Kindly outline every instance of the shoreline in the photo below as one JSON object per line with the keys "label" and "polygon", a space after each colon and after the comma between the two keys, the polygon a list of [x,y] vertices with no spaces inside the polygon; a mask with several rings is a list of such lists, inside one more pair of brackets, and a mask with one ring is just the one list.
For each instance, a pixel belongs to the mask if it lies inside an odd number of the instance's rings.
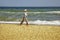
{"label": "shoreline", "polygon": [[60,27],[60,25],[54,25],[42,24],[39,25],[35,24],[27,24],[29,25],[24,24],[20,25],[21,24],[10,24],[4,23],[0,23],[0,27],[2,25],[13,25],[24,26],[46,26],[50,27],[48,26],[56,27]]}
{"label": "shoreline", "polygon": [[[60,26],[60,21],[59,23],[55,22],[57,23],[53,23],[53,21],[49,22],[42,21],[41,23],[39,20],[35,22],[33,21],[30,22],[29,20],[28,24],[31,25],[55,25]],[[20,22],[18,21],[0,21],[0,24],[20,24]],[[27,24],[25,23],[27,22],[23,22],[23,25]]]}

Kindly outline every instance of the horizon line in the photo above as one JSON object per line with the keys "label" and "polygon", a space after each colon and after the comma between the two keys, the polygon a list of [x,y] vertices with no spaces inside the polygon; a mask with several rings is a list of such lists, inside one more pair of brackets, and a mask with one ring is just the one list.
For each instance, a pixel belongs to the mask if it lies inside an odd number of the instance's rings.
{"label": "horizon line", "polygon": [[[0,6],[1,7],[39,7],[37,6]],[[42,7],[60,7],[60,6],[39,6]]]}

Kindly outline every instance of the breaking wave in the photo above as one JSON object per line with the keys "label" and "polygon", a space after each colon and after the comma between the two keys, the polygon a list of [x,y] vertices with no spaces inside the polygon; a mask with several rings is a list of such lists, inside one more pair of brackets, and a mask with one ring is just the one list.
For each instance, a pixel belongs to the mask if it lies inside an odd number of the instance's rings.
{"label": "breaking wave", "polygon": [[36,24],[40,25],[38,24],[44,24],[55,25],[60,25],[60,21],[56,20],[57,21],[45,21],[38,20],[34,21],[31,21],[31,23]]}
{"label": "breaking wave", "polygon": [[[60,21],[57,20],[53,21],[45,21],[37,20],[35,21],[30,21],[27,23],[32,24],[36,24],[34,25],[38,24],[37,25],[43,24],[52,25],[60,25]],[[21,22],[17,21],[0,21],[0,23],[6,23],[15,24],[19,24]],[[25,22],[24,23],[25,25]]]}
{"label": "breaking wave", "polygon": [[[35,13],[33,14],[40,13],[56,13],[60,14],[60,11],[49,11],[43,12],[45,11],[41,12],[27,12],[30,13]],[[7,11],[9,12],[5,11],[0,11],[2,13],[25,13],[23,12],[11,12]]]}

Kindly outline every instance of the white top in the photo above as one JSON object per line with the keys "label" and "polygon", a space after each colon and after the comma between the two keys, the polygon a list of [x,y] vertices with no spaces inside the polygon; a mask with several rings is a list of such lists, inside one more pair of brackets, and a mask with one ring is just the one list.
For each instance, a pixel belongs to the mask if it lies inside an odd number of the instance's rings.
{"label": "white top", "polygon": [[24,9],[25,12],[24,13],[25,16],[27,16],[27,9]]}
{"label": "white top", "polygon": [[23,13],[26,15],[24,16],[27,16],[27,12]]}

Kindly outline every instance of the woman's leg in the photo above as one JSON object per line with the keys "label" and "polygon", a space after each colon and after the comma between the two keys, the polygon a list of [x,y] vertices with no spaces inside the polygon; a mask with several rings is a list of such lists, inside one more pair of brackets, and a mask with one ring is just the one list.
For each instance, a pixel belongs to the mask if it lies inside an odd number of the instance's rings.
{"label": "woman's leg", "polygon": [[24,17],[23,17],[21,22],[20,24],[21,26],[24,21]]}
{"label": "woman's leg", "polygon": [[28,25],[28,21],[26,17],[25,16],[26,25]]}

